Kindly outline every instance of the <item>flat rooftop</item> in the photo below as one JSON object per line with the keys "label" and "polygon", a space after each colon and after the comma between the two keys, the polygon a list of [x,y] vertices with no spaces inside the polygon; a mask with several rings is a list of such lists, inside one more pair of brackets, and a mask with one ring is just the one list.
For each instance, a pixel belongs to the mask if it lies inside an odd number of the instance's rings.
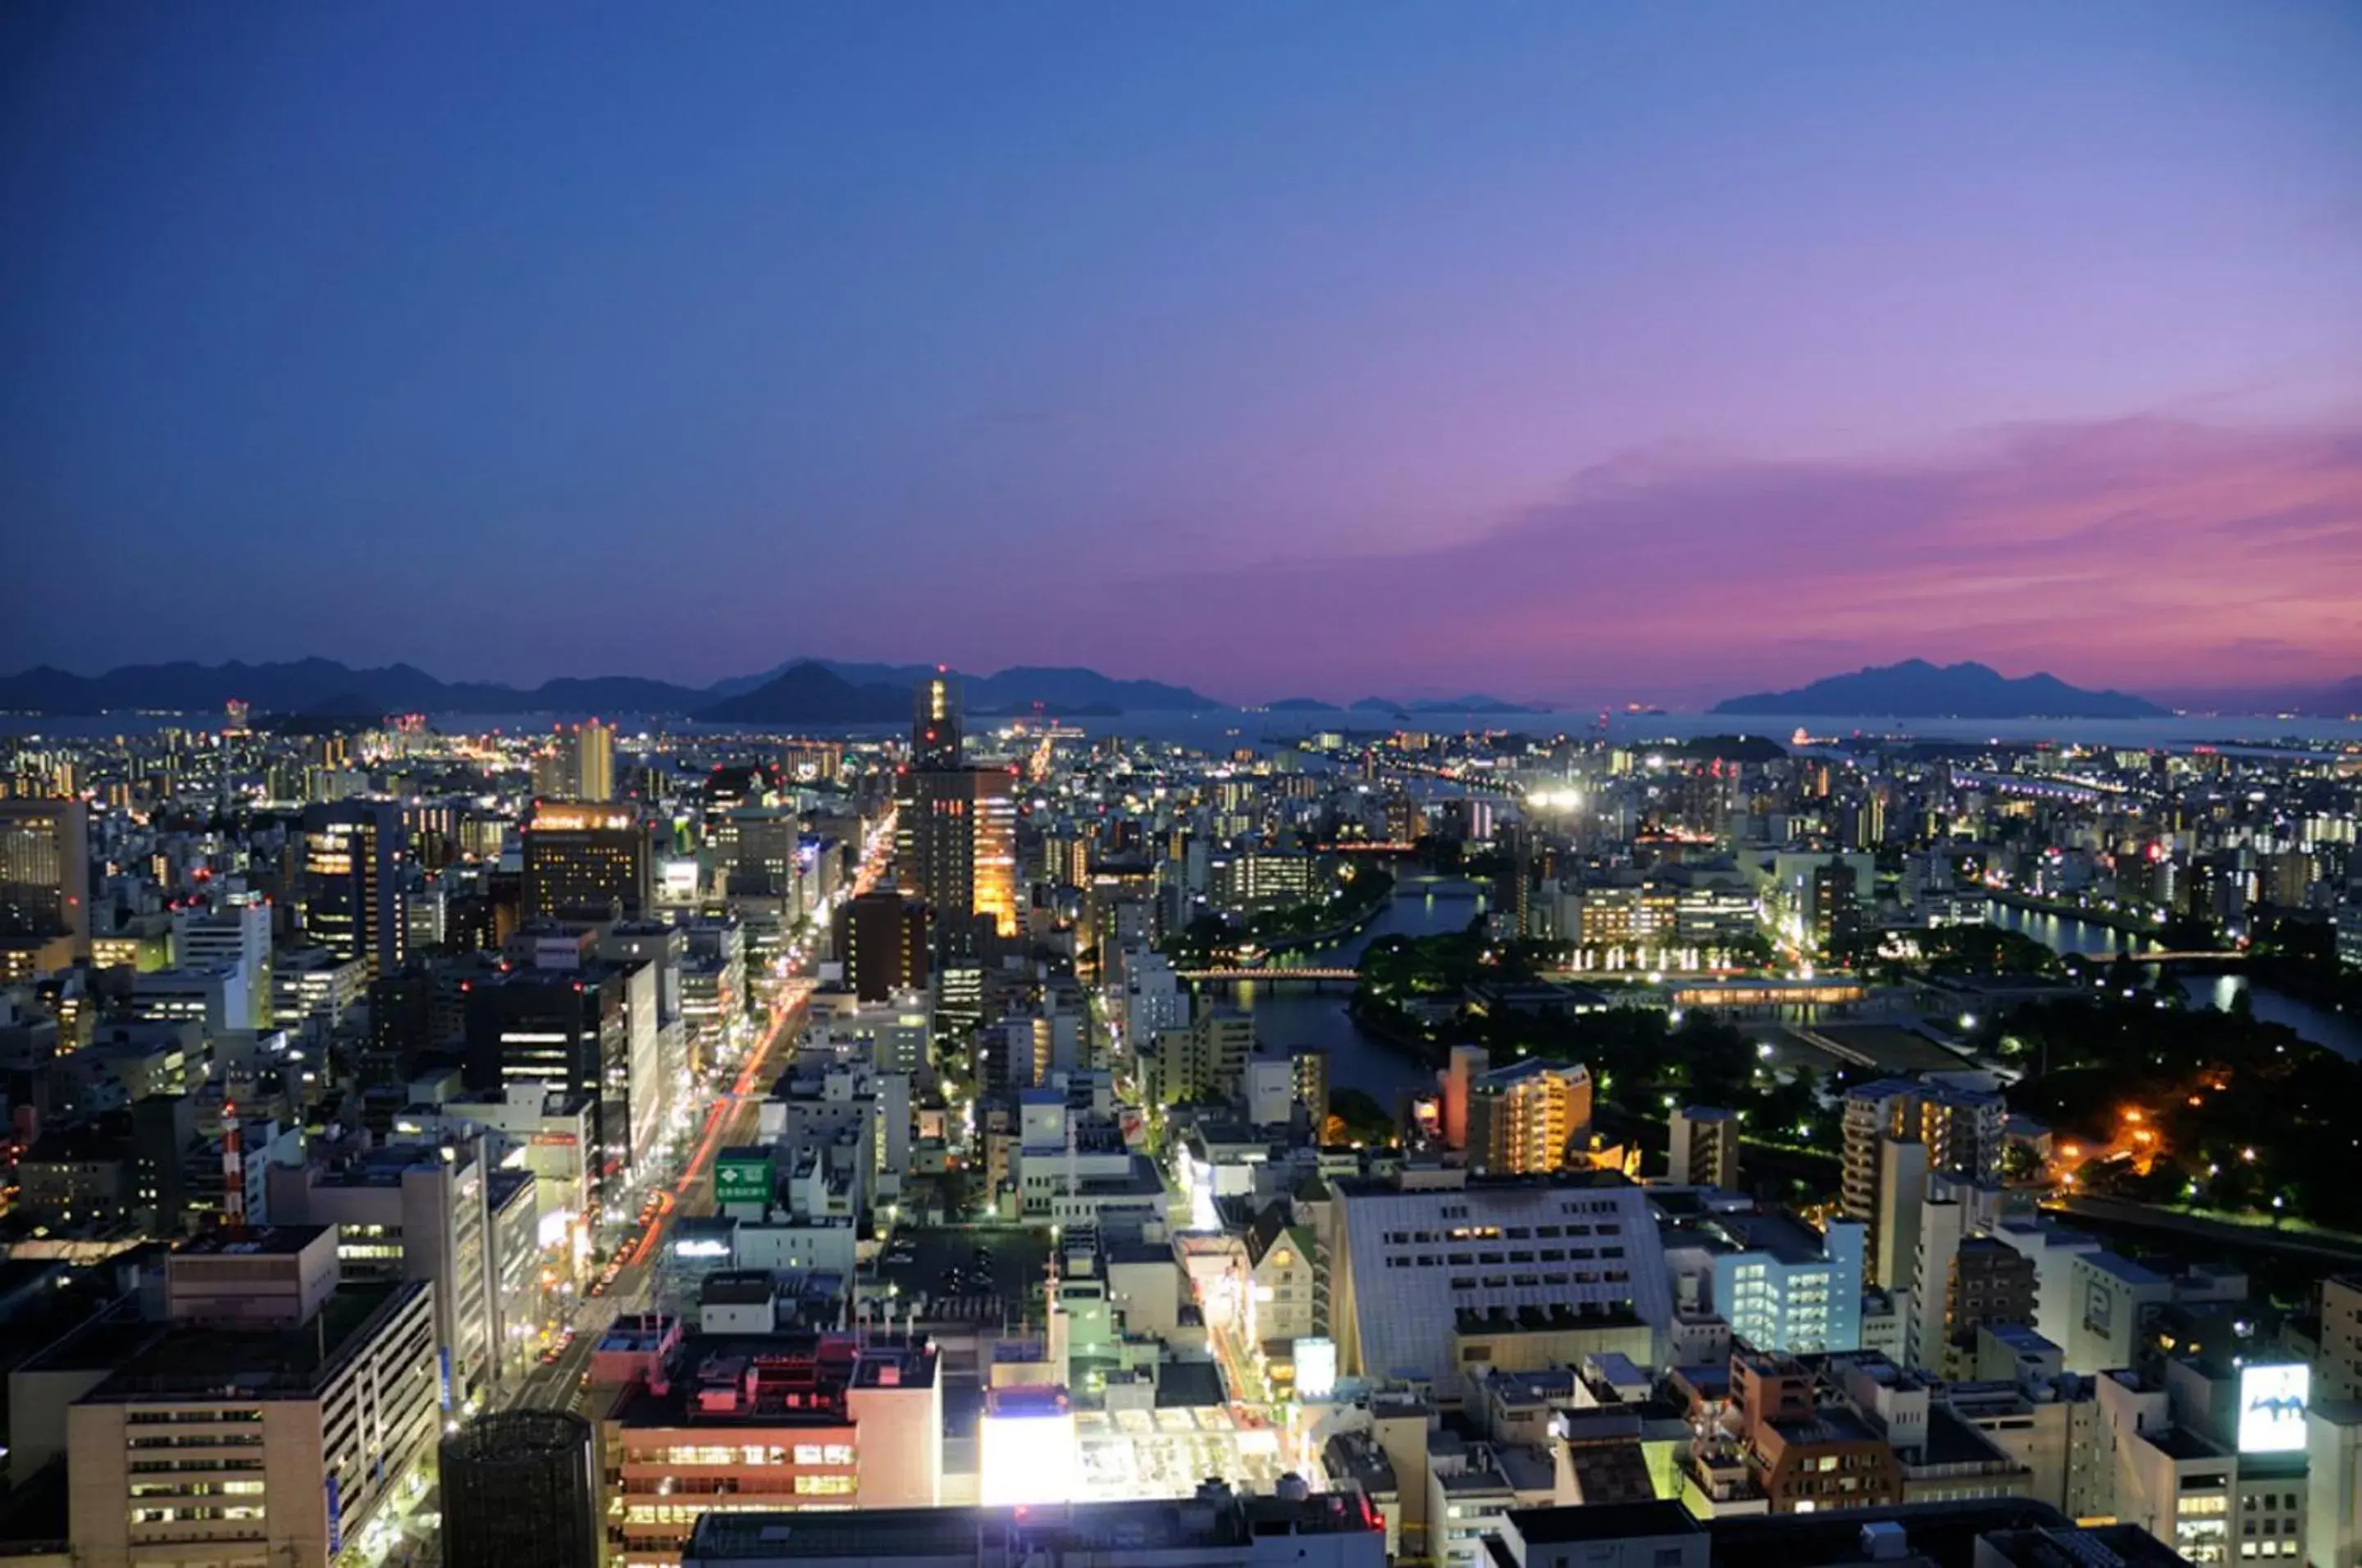
{"label": "flat rooftop", "polygon": [[118,1365],[113,1375],[84,1398],[93,1401],[132,1401],[161,1397],[224,1398],[307,1396],[317,1391],[328,1374],[405,1295],[425,1291],[420,1281],[342,1286],[326,1299],[312,1321],[291,1329],[236,1329],[182,1325],[164,1327]]}

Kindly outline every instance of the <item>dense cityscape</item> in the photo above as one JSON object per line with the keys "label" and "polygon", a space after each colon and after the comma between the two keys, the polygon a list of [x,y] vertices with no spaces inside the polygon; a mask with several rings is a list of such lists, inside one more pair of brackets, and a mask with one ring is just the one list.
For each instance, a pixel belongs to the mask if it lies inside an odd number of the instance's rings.
{"label": "dense cityscape", "polygon": [[2063,1519],[2141,1531],[2191,1561],[2352,1561],[2362,1426],[2362,1143],[2349,1110],[2362,1050],[2362,756],[2351,743],[2132,747],[1805,734],[1627,740],[1565,714],[1441,732],[1342,716],[1284,739],[1242,712],[1213,749],[1046,717],[972,722],[948,673],[916,683],[909,725],[806,734],[582,718],[520,734],[430,721],[183,716],[26,731],[5,752],[6,1207],[10,1536],[111,1564],[250,1551],[283,1562],[413,1562],[501,1524],[513,1486],[556,1485],[532,1550],[566,1521],[587,1556],[631,1568],[777,1556],[760,1522],[781,1509],[1243,1508],[1242,1562],[1275,1530],[1337,1552],[1469,1567],[1599,1518],[1661,1551],[1701,1551],[1722,1521],[1976,1500],[1965,1540]]}
{"label": "dense cityscape", "polygon": [[2362,1568],[2362,6],[2353,0],[1017,2],[7,0],[0,30],[0,1568]]}

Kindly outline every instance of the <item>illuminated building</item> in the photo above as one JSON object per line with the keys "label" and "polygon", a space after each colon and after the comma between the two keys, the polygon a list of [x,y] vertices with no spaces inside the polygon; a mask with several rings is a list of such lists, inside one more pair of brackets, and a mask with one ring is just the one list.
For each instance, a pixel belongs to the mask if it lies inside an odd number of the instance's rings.
{"label": "illuminated building", "polygon": [[1313,888],[1313,860],[1301,853],[1256,850],[1218,852],[1209,858],[1209,897],[1217,909],[1243,913],[1304,903],[1311,898]]}
{"label": "illuminated building", "polygon": [[1471,1166],[1480,1171],[1501,1175],[1550,1174],[1568,1165],[1569,1152],[1589,1137],[1594,1088],[1585,1066],[1534,1058],[1483,1073],[1469,1082],[1466,1151]]}
{"label": "illuminated building", "polygon": [[88,810],[80,800],[0,801],[0,944],[35,954],[55,948],[55,963],[46,958],[32,967],[56,968],[89,954]]}
{"label": "illuminated building", "polygon": [[1686,1286],[1694,1286],[1698,1305],[1727,1320],[1732,1334],[1758,1350],[1794,1353],[1850,1352],[1859,1348],[1865,1227],[1853,1220],[1833,1220],[1825,1233],[1798,1220],[1778,1212],[1711,1212],[1662,1229],[1667,1264]]}
{"label": "illuminated building", "polygon": [[631,1042],[624,985],[613,972],[529,969],[467,983],[463,1081],[474,1094],[529,1087],[587,1103],[592,1143],[582,1163],[590,1201],[602,1208],[613,1184],[633,1165]]}
{"label": "illuminated building", "polygon": [[926,901],[940,921],[963,913],[989,921],[996,934],[1006,938],[1017,933],[1014,776],[1006,768],[975,767],[948,770],[914,770],[903,776],[897,826],[900,864],[914,893]]}
{"label": "illuminated building", "polygon": [[[338,1286],[334,1240],[326,1231],[226,1231],[189,1243],[167,1261],[171,1323],[147,1326],[109,1317],[90,1324],[91,1354],[130,1339],[134,1347],[65,1412],[70,1531],[75,1560],[93,1568],[180,1568],[196,1562],[272,1563],[289,1568],[325,1568],[362,1540],[431,1452],[442,1421],[430,1289],[423,1281]],[[46,1353],[74,1367],[80,1334]]]}
{"label": "illuminated building", "polygon": [[2007,1109],[1998,1095],[1892,1077],[1849,1088],[1843,1114],[1842,1204],[1845,1214],[1871,1227],[1865,1269],[1869,1284],[1888,1288],[1910,1286],[1918,1249],[1918,1224],[1930,1175],[1960,1177],[1972,1184],[1998,1183]]}
{"label": "illuminated building", "polygon": [[[619,1568],[676,1568],[701,1517],[933,1506],[941,1502],[944,1406],[935,1350],[928,1343],[838,1334],[690,1335],[665,1363],[662,1351],[641,1356],[602,1420],[602,1515],[610,1523],[610,1562]],[[595,1381],[618,1338],[611,1335],[593,1361]]]}
{"label": "illuminated building", "polygon": [[217,909],[197,902],[177,905],[171,910],[173,965],[192,968],[233,966],[240,972],[242,988],[249,1004],[246,1017],[230,1024],[233,1028],[260,1030],[270,1028],[272,994],[271,910],[269,901],[255,892],[230,894]]}
{"label": "illuminated building", "polygon": [[653,906],[650,831],[636,804],[598,805],[539,801],[522,829],[524,920],[602,921],[646,919]]}
{"label": "illuminated building", "polygon": [[1860,939],[1861,915],[1855,868],[1843,860],[1835,857],[1812,871],[1810,931],[1814,943],[1822,952],[1843,953],[1850,951]]}
{"label": "illuminated building", "polygon": [[1576,1364],[1582,1355],[1616,1350],[1647,1363],[1672,1317],[1672,1296],[1659,1230],[1643,1188],[1611,1175],[1586,1173],[1550,1179],[1473,1177],[1444,1172],[1435,1186],[1340,1176],[1334,1183],[1334,1229],[1328,1261],[1330,1323],[1342,1375],[1432,1379],[1439,1400],[1456,1397],[1464,1375],[1488,1369]]}
{"label": "illuminated building", "polygon": [[946,674],[940,673],[915,683],[911,747],[913,770],[957,770],[964,763],[963,719],[957,690]]}
{"label": "illuminated building", "polygon": [[308,807],[304,813],[296,895],[297,911],[307,935],[340,958],[362,960],[366,980],[399,970],[406,957],[407,928],[403,916],[398,868],[403,851],[398,812],[392,802],[352,801]]}
{"label": "illuminated building", "polygon": [[572,800],[586,802],[603,802],[614,800],[613,754],[614,728],[594,718],[579,724],[561,728],[559,748],[567,792]]}

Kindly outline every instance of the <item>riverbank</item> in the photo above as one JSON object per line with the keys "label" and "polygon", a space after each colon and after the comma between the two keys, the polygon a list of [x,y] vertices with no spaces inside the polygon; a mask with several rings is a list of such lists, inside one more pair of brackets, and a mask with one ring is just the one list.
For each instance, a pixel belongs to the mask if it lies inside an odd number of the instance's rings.
{"label": "riverbank", "polygon": [[1988,889],[1986,895],[1989,902],[2140,938],[2148,945],[2155,945],[2159,929],[2157,923],[2125,912],[2092,908],[2070,902],[2031,896],[2010,890]]}

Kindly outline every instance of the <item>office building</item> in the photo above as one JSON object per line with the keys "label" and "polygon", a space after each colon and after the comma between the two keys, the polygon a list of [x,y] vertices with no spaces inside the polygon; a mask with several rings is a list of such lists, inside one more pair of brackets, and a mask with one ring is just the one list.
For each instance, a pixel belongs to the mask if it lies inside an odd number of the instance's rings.
{"label": "office building", "polygon": [[407,925],[403,916],[399,869],[404,851],[399,812],[392,801],[347,801],[307,807],[303,815],[296,881],[297,915],[310,940],[343,959],[359,959],[365,966],[364,982],[400,969],[407,955]]}
{"label": "office building", "polygon": [[602,1517],[610,1522],[613,1568],[668,1568],[680,1562],[700,1518],[776,1515],[776,1510],[928,1507],[942,1501],[944,1402],[935,1349],[922,1342],[810,1333],[698,1334],[653,1354],[626,1350],[647,1337],[628,1326],[603,1341],[592,1362],[594,1382],[607,1363],[638,1361],[602,1419]]}
{"label": "office building", "polygon": [[498,1375],[492,1235],[484,1143],[480,1138],[441,1143],[392,1143],[327,1166],[277,1165],[268,1173],[269,1207],[274,1222],[333,1227],[342,1277],[349,1283],[420,1281],[432,1292],[438,1359],[451,1379],[454,1403],[462,1405],[486,1391]]}
{"label": "office building", "polygon": [[1816,947],[1824,953],[1845,954],[1860,944],[1861,916],[1855,869],[1841,858],[1834,858],[1813,870],[1810,885],[1811,894],[1810,933]]}
{"label": "office building", "polygon": [[1645,1364],[1655,1359],[1655,1336],[1671,1323],[1672,1299],[1663,1250],[1645,1190],[1617,1176],[1593,1172],[1551,1179],[1482,1178],[1444,1171],[1391,1180],[1337,1178],[1326,1280],[1328,1318],[1344,1375],[1430,1380],[1440,1399],[1456,1397],[1464,1376],[1488,1370],[1575,1364],[1584,1353],[1617,1351]]}
{"label": "office building", "polygon": [[1674,1186],[1702,1186],[1737,1190],[1740,1188],[1739,1124],[1734,1113],[1727,1109],[1699,1106],[1682,1106],[1671,1112],[1668,1181]]}
{"label": "office building", "polygon": [[645,920],[654,907],[650,829],[636,803],[597,805],[538,801],[522,828],[524,919],[528,922],[539,920],[603,922]]}
{"label": "office building", "polygon": [[533,969],[469,982],[466,1003],[464,1082],[472,1093],[536,1088],[586,1107],[591,1143],[582,1160],[587,1206],[595,1220],[633,1164],[631,1041],[624,987],[613,973]]}
{"label": "office building", "polygon": [[928,909],[924,902],[889,889],[856,896],[839,908],[833,920],[834,954],[844,967],[844,978],[861,1002],[882,1002],[899,991],[927,988],[930,936]]}
{"label": "office building", "polygon": [[88,809],[80,800],[0,800],[0,945],[27,955],[26,970],[56,968],[88,955],[90,939]]}
{"label": "office building", "polygon": [[237,891],[213,906],[193,900],[176,905],[171,911],[172,966],[189,969],[235,968],[238,973],[237,987],[248,1001],[244,1015],[228,1025],[244,1031],[270,1028],[272,991],[271,904],[259,893]]}
{"label": "office building", "polygon": [[280,1230],[217,1234],[190,1243],[167,1260],[170,1321],[157,1325],[104,1318],[44,1354],[58,1367],[100,1365],[95,1386],[66,1409],[70,1530],[75,1562],[92,1568],[190,1568],[206,1562],[326,1568],[407,1496],[442,1424],[429,1289],[420,1282],[338,1286],[331,1232]]}
{"label": "office building", "polygon": [[1566,1168],[1587,1143],[1592,1122],[1593,1084],[1584,1066],[1536,1058],[1485,1072],[1470,1081],[1466,1151],[1469,1165],[1477,1171],[1498,1175],[1542,1175]]}
{"label": "office building", "polygon": [[1017,933],[1014,775],[1004,767],[968,767],[954,769],[914,769],[901,777],[897,830],[900,865],[910,889],[928,904],[941,924],[950,930],[953,916],[973,916],[1001,938]]}
{"label": "office building", "polygon": [[527,1408],[481,1414],[442,1441],[439,1462],[445,1568],[599,1568],[602,1544],[597,1512],[598,1485],[590,1423],[570,1412]]}
{"label": "office building", "polygon": [[1860,1222],[1833,1218],[1823,1231],[1783,1212],[1707,1213],[1661,1230],[1662,1250],[1684,1309],[1711,1312],[1725,1320],[1734,1336],[1759,1350],[1797,1354],[1851,1352],[1860,1347],[1865,1228]]}

